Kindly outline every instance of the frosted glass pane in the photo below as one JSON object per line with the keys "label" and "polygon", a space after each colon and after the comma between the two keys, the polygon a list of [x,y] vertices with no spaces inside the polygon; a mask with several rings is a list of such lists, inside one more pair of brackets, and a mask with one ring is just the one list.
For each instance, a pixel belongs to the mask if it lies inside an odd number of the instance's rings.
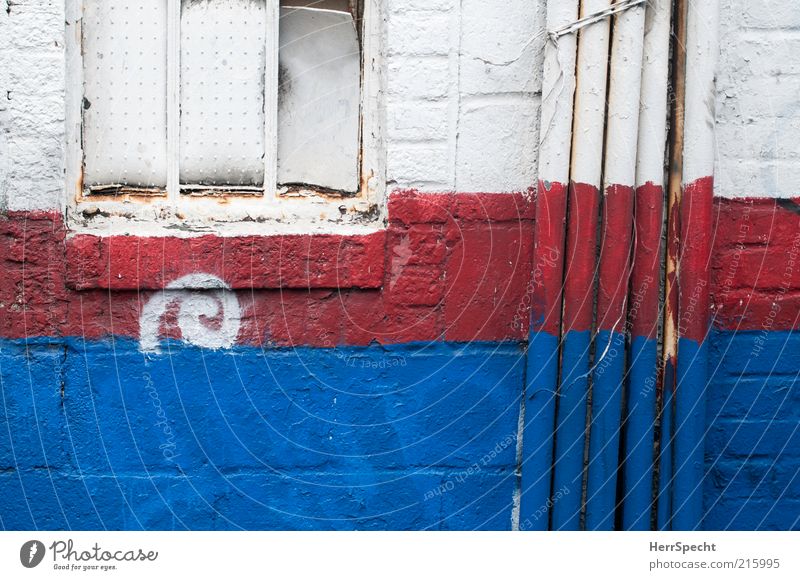
{"label": "frosted glass pane", "polygon": [[166,187],[167,145],[166,95],[167,91],[167,0],[141,0],[133,4],[122,0],[84,0],[83,30],[84,76],[83,122],[84,184],[88,186],[120,185],[138,188],[162,188]]}
{"label": "frosted glass pane", "polygon": [[358,36],[352,15],[348,12],[300,8],[282,8],[280,20],[278,154],[278,183],[283,184],[300,184],[323,187],[339,191],[354,192],[358,190],[358,165],[361,69]]}
{"label": "frosted glass pane", "polygon": [[183,0],[181,9],[180,176],[182,185],[241,186],[262,186],[264,177],[265,129],[264,105],[266,10],[265,0]]}

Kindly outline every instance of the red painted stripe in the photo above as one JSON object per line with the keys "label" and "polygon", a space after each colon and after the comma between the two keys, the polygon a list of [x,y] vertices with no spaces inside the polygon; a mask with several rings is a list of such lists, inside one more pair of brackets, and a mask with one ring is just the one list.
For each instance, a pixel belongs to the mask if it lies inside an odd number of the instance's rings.
{"label": "red painted stripe", "polygon": [[173,280],[194,272],[203,272],[222,278],[232,289],[297,288],[337,288],[342,287],[379,288],[383,280],[383,255],[385,244],[385,232],[359,236],[318,235],[225,237],[205,236],[186,238],[165,237],[149,238],[126,236],[101,237],[85,235],[74,236],[67,241],[67,262],[74,266],[67,271],[67,284],[74,289],[149,290],[162,289]]}
{"label": "red painted stripe", "polygon": [[686,338],[699,342],[705,340],[709,327],[710,313],[709,290],[709,276],[711,257],[713,225],[712,219],[713,177],[706,177],[684,186],[680,210],[681,234],[681,245],[679,259],[679,303],[678,326],[680,338]]}
{"label": "red painted stripe", "polygon": [[[75,236],[65,243],[66,231],[59,213],[10,213],[0,218],[0,336],[15,338],[64,335],[97,338],[112,335],[138,337],[140,312],[154,292],[185,274],[201,272],[216,275],[236,290],[243,314],[240,342],[255,344],[332,346],[436,340],[518,340],[526,336],[528,314],[525,293],[531,270],[534,200],[530,192],[515,194],[421,194],[417,192],[397,192],[390,199],[389,229],[366,236],[285,236],[241,238],[200,237],[191,239]],[[168,312],[162,321],[161,336],[177,336],[175,312]],[[518,311],[523,313],[524,325],[514,321]]]}
{"label": "red painted stripe", "polygon": [[626,309],[632,249],[634,197],[633,187],[619,185],[612,185],[607,188],[602,207],[602,221],[597,302],[597,329],[623,331],[626,321]]}
{"label": "red painted stripe", "polygon": [[712,310],[716,327],[728,330],[788,330],[800,328],[800,198],[780,200],[765,198],[718,199],[714,203],[715,220],[713,260],[711,270],[711,288]]}
{"label": "red painted stripe", "polygon": [[543,331],[555,336],[560,334],[562,307],[563,253],[565,238],[567,202],[567,188],[566,184],[540,182],[536,204],[536,213],[538,217],[535,227],[535,241],[533,269],[526,295],[531,302],[531,318],[533,326],[532,331]]}
{"label": "red painted stripe", "polygon": [[594,302],[594,276],[596,264],[597,235],[599,204],[599,192],[597,188],[589,184],[571,183],[569,190],[569,209],[564,284],[564,306],[563,317],[564,332],[573,331],[588,331],[592,329]]}
{"label": "red painted stripe", "polygon": [[[538,233],[544,288],[532,283],[531,273],[536,271],[532,248],[534,203],[528,194],[425,194],[399,192],[390,198],[389,228],[381,234],[385,241],[374,264],[384,272],[378,288],[247,289],[237,292],[244,314],[241,341],[256,344],[333,346],[339,344],[389,343],[422,340],[517,340],[527,336],[529,289],[534,288],[534,308],[560,303],[561,279],[550,247],[558,247],[565,228],[558,226],[560,217],[542,218]],[[76,291],[69,287],[81,284],[80,272],[85,272],[88,281],[107,276],[95,252],[68,246],[61,214],[41,212],[10,212],[0,218],[0,337],[72,335],[96,338],[111,335],[138,337],[140,312],[152,291],[92,289]],[[748,330],[782,330],[798,328],[800,305],[800,203],[767,199],[716,200],[713,226],[709,212],[685,211],[689,226],[682,270],[705,253],[703,244],[715,240],[709,283],[716,323],[721,328]],[[566,303],[573,329],[591,328],[591,279],[594,263],[593,249],[574,256],[577,247],[593,248],[595,218],[591,220],[594,188],[572,190],[572,208],[581,208],[575,236],[571,238],[570,280],[584,285],[580,291],[574,283]],[[636,192],[637,213],[636,261],[632,276],[634,289],[643,277],[657,275],[657,214],[662,193],[656,185]],[[652,336],[658,291],[651,285],[636,317],[632,318],[633,333]],[[550,207],[551,216],[560,216],[567,192],[556,184],[537,201],[541,212]],[[709,180],[696,199],[707,203],[711,185]],[[557,326],[557,312],[551,310],[544,324]],[[685,200],[693,200],[697,189],[688,188]],[[695,266],[701,281],[709,272]],[[175,333],[165,320],[164,334]],[[219,239],[218,250],[230,242]],[[436,208],[447,208],[442,218]],[[684,292],[684,314],[688,303]]]}
{"label": "red painted stripe", "polygon": [[635,213],[634,258],[632,270],[629,317],[632,335],[655,339],[658,333],[661,265],[661,239],[663,219],[664,188],[649,182],[637,188],[635,195]]}

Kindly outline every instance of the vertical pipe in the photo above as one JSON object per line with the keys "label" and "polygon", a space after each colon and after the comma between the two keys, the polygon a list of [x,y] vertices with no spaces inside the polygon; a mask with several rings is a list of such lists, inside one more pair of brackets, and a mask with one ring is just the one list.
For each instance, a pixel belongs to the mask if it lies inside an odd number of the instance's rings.
{"label": "vertical pipe", "polygon": [[[566,199],[569,174],[573,104],[575,85],[576,35],[566,35],[556,42],[548,41],[545,47],[539,156],[539,176],[536,203],[536,218],[534,236],[534,265],[529,291],[532,295],[531,314],[526,373],[520,515],[520,528],[527,530],[547,530],[549,520],[547,507],[550,497],[557,381],[559,365],[559,346],[561,319],[561,293],[566,213]],[[547,3],[547,29],[555,30],[574,21],[578,14],[578,0],[562,0]]]}
{"label": "vertical pipe", "polygon": [[709,323],[709,264],[711,248],[714,153],[715,94],[714,81],[718,44],[719,0],[690,3],[687,24],[687,50],[684,135],[683,194],[681,204],[681,251],[678,264],[679,306],[679,355],[678,359],[675,416],[673,515],[673,530],[692,530],[701,527],[703,511],[705,400],[707,381],[707,345],[705,340]]}
{"label": "vertical pipe", "polygon": [[622,395],[626,372],[626,318],[634,219],[634,197],[645,16],[645,6],[635,6],[614,17],[609,85],[602,212],[602,221],[596,310],[597,328],[592,379],[592,417],[590,431],[586,510],[586,528],[592,530],[613,530],[615,521],[617,482],[619,468]]}
{"label": "vertical pipe", "polygon": [[624,454],[622,511],[624,530],[649,530],[651,522],[655,425],[657,407],[656,390],[658,379],[658,328],[662,231],[664,194],[664,166],[667,132],[668,82],[672,0],[653,0],[647,7],[645,29],[636,178],[634,256],[631,284],[631,305],[629,310],[631,337]]}
{"label": "vertical pipe", "polygon": [[[563,325],[562,376],[559,388],[553,486],[560,499],[552,505],[553,528],[559,530],[576,530],[580,527],[587,403],[590,369],[590,354],[594,300],[594,274],[597,243],[597,226],[602,165],[610,25],[607,18],[580,30],[578,42],[577,79],[572,154],[572,167],[568,202],[567,251],[565,258]],[[585,0],[581,4],[581,17],[609,8],[611,0]]]}
{"label": "vertical pipe", "polygon": [[662,391],[661,432],[659,467],[658,526],[661,530],[671,530],[672,508],[673,460],[673,406],[678,348],[678,287],[677,282],[680,233],[680,207],[682,190],[686,61],[686,45],[688,0],[676,0],[675,9],[672,78],[672,107],[667,212],[667,229],[665,271],[665,299]]}

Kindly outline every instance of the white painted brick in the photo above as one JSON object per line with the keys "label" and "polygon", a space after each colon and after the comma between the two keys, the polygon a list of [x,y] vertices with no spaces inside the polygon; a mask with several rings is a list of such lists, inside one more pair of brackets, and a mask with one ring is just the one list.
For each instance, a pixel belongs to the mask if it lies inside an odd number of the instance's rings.
{"label": "white painted brick", "polygon": [[447,144],[404,144],[396,143],[389,149],[387,163],[387,175],[389,182],[393,182],[400,187],[415,187],[422,183],[429,183],[446,184],[446,190],[451,188],[450,154]]}
{"label": "white painted brick", "polygon": [[452,48],[449,36],[451,17],[448,13],[409,11],[391,14],[388,20],[388,43],[387,54],[424,55],[447,55]]}
{"label": "white painted brick", "polygon": [[0,11],[0,97],[3,101],[0,113],[0,206],[18,210],[49,209],[60,207],[63,199],[64,147],[64,93],[65,87],[64,68],[64,3],[50,0],[32,0],[14,3]]}
{"label": "white painted brick", "polygon": [[447,58],[438,56],[426,57],[396,57],[388,57],[387,72],[387,91],[394,100],[404,101],[418,99],[442,99],[448,95],[451,83],[449,62]]}
{"label": "white painted brick", "polygon": [[739,23],[741,26],[762,29],[800,28],[800,12],[795,2],[784,0],[758,0],[752,1],[730,0],[724,0],[721,4],[722,19]]}
{"label": "white painted brick", "polygon": [[541,67],[544,42],[544,2],[540,0],[533,2],[529,0],[509,0],[501,4],[479,0],[464,0],[462,11],[461,52],[461,90],[465,93],[532,92],[541,90]]}
{"label": "white painted brick", "polygon": [[536,183],[539,112],[539,99],[535,97],[512,97],[479,99],[464,105],[459,130],[456,167],[456,189],[460,191],[501,192],[524,191]]}
{"label": "white painted brick", "polygon": [[715,191],[720,196],[796,196],[800,190],[800,141],[796,137],[800,128],[800,105],[797,100],[800,89],[800,14],[795,3],[776,0],[723,0],[721,7],[720,57],[717,84],[716,122],[717,160],[715,172]]}
{"label": "white painted brick", "polygon": [[454,9],[458,5],[460,0],[386,0],[390,14],[395,13],[400,13],[408,11],[421,11],[425,10],[432,11],[446,11]]}
{"label": "white painted brick", "polygon": [[792,197],[797,196],[796,184],[800,182],[800,163],[787,160],[769,161],[749,159],[745,160],[730,158],[723,158],[718,161],[715,178],[715,194],[727,197]]}
{"label": "white painted brick", "polygon": [[441,102],[406,102],[396,104],[389,109],[388,118],[388,136],[389,140],[406,141],[446,140],[448,136],[448,104]]}

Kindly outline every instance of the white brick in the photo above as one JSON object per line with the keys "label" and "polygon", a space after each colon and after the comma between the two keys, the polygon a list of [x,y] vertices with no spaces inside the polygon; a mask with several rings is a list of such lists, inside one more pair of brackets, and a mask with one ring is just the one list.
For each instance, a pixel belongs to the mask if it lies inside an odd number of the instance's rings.
{"label": "white brick", "polygon": [[390,13],[400,13],[408,11],[421,11],[425,10],[432,11],[448,11],[454,9],[458,4],[460,0],[386,0]]}
{"label": "white brick", "polygon": [[412,187],[420,183],[435,182],[446,184],[451,188],[450,154],[447,144],[396,144],[389,149],[387,164],[388,182],[394,182],[401,187]]}
{"label": "white brick", "polygon": [[446,140],[448,136],[449,121],[448,116],[448,104],[441,102],[406,102],[396,104],[389,109],[388,116],[388,139],[393,140],[417,141],[436,140]]}
{"label": "white brick", "polygon": [[64,68],[64,3],[44,0],[31,0],[27,2],[14,3],[0,11],[0,97],[3,102],[0,106],[0,206],[18,210],[51,209],[61,207],[64,194],[64,93],[65,87]]}
{"label": "white brick", "polygon": [[523,191],[535,184],[537,161],[539,112],[539,99],[534,97],[524,98],[513,96],[505,98],[480,99],[473,103],[465,105],[459,128],[456,168],[457,175],[456,188],[460,191],[487,192],[502,192]]}
{"label": "white brick", "polygon": [[481,0],[464,0],[462,15],[461,52],[461,90],[465,93],[529,92],[540,91],[542,53],[544,45],[544,2],[540,0],[533,2],[529,0],[509,0],[501,5]]}
{"label": "white brick", "polygon": [[789,28],[800,28],[800,12],[795,2],[784,0],[757,0],[753,1],[731,0],[726,0],[721,3],[722,18],[740,24],[745,27],[766,29]]}
{"label": "white brick", "polygon": [[411,11],[391,14],[388,20],[388,39],[387,54],[418,55],[446,55],[451,51],[450,32],[451,17],[448,13]]}
{"label": "white brick", "polygon": [[442,99],[448,95],[451,84],[449,60],[445,57],[435,56],[431,57],[388,57],[387,72],[387,91],[395,100],[434,99]]}
{"label": "white brick", "polygon": [[796,137],[800,128],[800,106],[796,100],[800,90],[800,37],[797,29],[800,25],[800,14],[795,3],[773,0],[723,0],[721,8],[720,57],[717,84],[716,122],[717,160],[715,174],[715,193],[725,196],[796,196],[800,190],[800,141]]}

